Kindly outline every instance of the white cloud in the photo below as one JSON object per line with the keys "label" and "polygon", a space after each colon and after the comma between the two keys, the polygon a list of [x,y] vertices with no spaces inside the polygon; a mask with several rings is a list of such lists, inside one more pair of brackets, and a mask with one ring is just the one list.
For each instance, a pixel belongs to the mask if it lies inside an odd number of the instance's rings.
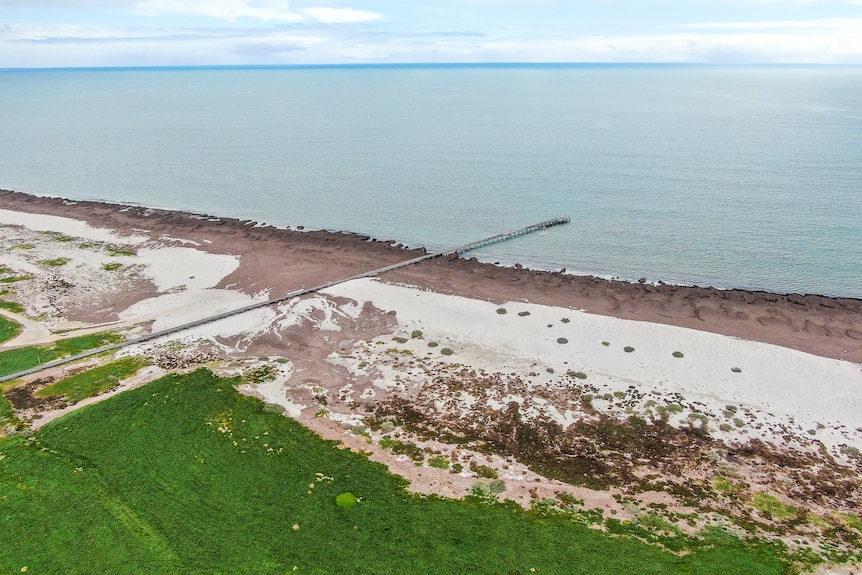
{"label": "white cloud", "polygon": [[144,0],[133,5],[140,14],[156,16],[174,14],[204,16],[231,21],[245,17],[265,21],[274,21],[297,22],[303,20],[303,16],[291,10],[288,2],[281,0],[209,0],[205,1],[193,0]]}
{"label": "white cloud", "polygon": [[[830,18],[822,19],[791,21],[741,22],[725,22],[695,23],[683,25],[682,28],[697,29],[711,29],[722,30],[726,29],[739,30],[764,30],[768,29],[807,30],[815,29],[824,30],[857,30],[862,28],[862,18]],[[862,5],[862,0],[857,1]]]}
{"label": "white cloud", "polygon": [[382,19],[383,17],[380,13],[346,8],[312,7],[302,10],[302,13],[306,14],[326,24],[335,24],[364,22]]}

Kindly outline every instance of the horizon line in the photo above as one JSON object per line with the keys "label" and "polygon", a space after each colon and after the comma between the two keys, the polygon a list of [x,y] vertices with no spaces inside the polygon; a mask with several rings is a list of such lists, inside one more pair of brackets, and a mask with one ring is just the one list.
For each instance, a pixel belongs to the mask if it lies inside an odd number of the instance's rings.
{"label": "horizon line", "polygon": [[288,64],[199,64],[155,65],[101,66],[56,66],[34,67],[0,67],[0,72],[57,71],[105,71],[160,70],[201,70],[262,69],[286,69],[415,68],[532,68],[619,67],[689,67],[730,68],[796,67],[817,68],[861,68],[862,63],[760,62],[589,62],[547,62],[537,61],[535,62],[410,62],[344,63]]}

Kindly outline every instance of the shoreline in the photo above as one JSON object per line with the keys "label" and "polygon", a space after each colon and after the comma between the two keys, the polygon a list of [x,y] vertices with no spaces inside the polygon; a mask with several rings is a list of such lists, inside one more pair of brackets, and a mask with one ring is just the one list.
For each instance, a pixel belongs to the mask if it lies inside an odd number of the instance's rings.
{"label": "shoreline", "polygon": [[[526,508],[559,497],[622,520],[657,513],[669,520],[701,514],[682,528],[692,534],[709,525],[756,525],[758,536],[856,548],[846,522],[860,516],[859,490],[862,441],[862,364],[754,341],[752,325],[771,328],[766,334],[832,350],[856,340],[818,334],[811,326],[859,325],[858,300],[800,298],[804,306],[776,294],[740,292],[738,302],[716,290],[619,282],[484,264],[455,257],[440,257],[371,278],[359,279],[119,350],[112,358],[145,357],[150,367],[80,401],[42,392],[50,386],[111,359],[87,360],[24,377],[2,392],[16,413],[11,430],[29,433],[71,411],[147,383],[166,373],[182,374],[201,368],[238,380],[238,389],[341,446],[362,452],[409,481],[412,492],[458,498],[488,484],[481,478],[498,477],[506,498]],[[282,230],[252,222],[109,204],[41,198],[0,192],[0,230],[4,234],[3,265],[10,286],[4,299],[20,306],[8,316],[37,322],[0,346],[9,349],[110,329],[130,338],[276,297],[300,286],[310,287],[411,258],[417,252],[352,234]],[[734,328],[747,336],[733,338],[679,325],[692,309],[696,320],[715,328]],[[806,522],[796,525],[770,514],[761,499],[785,505]],[[768,313],[787,319],[783,324],[756,321]]]}
{"label": "shoreline", "polygon": [[[690,286],[630,282],[523,268],[518,265],[506,267],[450,255],[382,274],[383,279],[444,293],[495,302],[518,301],[572,308],[600,315],[672,325],[776,345],[826,357],[862,363],[862,299]],[[351,233],[278,228],[249,220],[94,201],[78,201],[0,190],[0,209],[76,218],[97,227],[119,230],[133,236],[136,230],[144,230],[168,240],[179,237],[197,243],[199,248],[216,253],[231,253],[241,255],[239,268],[223,280],[219,287],[229,286],[251,295],[264,285],[275,295],[334,280],[422,255],[423,249],[406,249],[400,244]],[[279,274],[279,269],[289,269],[289,276]]]}

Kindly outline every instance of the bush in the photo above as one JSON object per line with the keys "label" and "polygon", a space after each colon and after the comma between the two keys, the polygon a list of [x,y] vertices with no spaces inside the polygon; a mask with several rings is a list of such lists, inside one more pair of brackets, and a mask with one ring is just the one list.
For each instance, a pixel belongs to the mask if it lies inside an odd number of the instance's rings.
{"label": "bush", "polygon": [[452,349],[448,348],[444,348],[440,350],[441,355],[450,356],[454,354],[454,352]]}
{"label": "bush", "polygon": [[626,353],[631,353],[635,351],[635,348],[634,348],[630,346],[627,346],[623,348]]}
{"label": "bush", "polygon": [[672,355],[676,358],[683,358],[684,356],[684,354],[682,352],[678,351],[674,351]]}
{"label": "bush", "polygon": [[448,459],[442,456],[435,456],[429,460],[429,466],[440,469],[448,469],[450,464]]}
{"label": "bush", "polygon": [[470,470],[477,474],[480,477],[491,479],[497,479],[498,475],[495,470],[487,466],[481,465],[471,462],[469,466]]}
{"label": "bush", "polygon": [[563,323],[569,323],[570,321],[570,319],[566,317],[565,317],[560,320]]}
{"label": "bush", "polygon": [[418,338],[422,338],[423,334],[424,333],[420,330],[415,330],[411,332],[411,338],[415,339]]}
{"label": "bush", "polygon": [[732,367],[731,370],[732,372],[737,373],[741,373],[741,368],[737,367]]}
{"label": "bush", "polygon": [[397,337],[393,337],[392,340],[402,344],[407,342],[409,338],[395,336]]}
{"label": "bush", "polygon": [[496,494],[503,493],[506,489],[506,485],[504,481],[500,479],[497,479],[489,483],[489,488],[491,492]]}
{"label": "bush", "polygon": [[568,343],[568,339],[563,337],[561,337],[556,340],[558,344],[566,344]]}
{"label": "bush", "polygon": [[502,315],[507,313],[507,310],[504,308],[498,308],[496,311],[496,313]]}
{"label": "bush", "polygon": [[460,463],[453,463],[451,467],[451,472],[455,474],[459,474],[459,473],[463,472],[463,465]]}
{"label": "bush", "polygon": [[521,317],[525,317],[530,315],[532,314],[528,311],[523,311],[518,313],[518,315]]}
{"label": "bush", "polygon": [[117,262],[113,262],[111,263],[103,264],[102,269],[106,271],[114,271],[121,268],[122,266],[123,265]]}
{"label": "bush", "polygon": [[355,495],[349,492],[345,492],[340,494],[336,497],[336,505],[341,508],[349,508],[354,506],[357,504],[358,500]]}
{"label": "bush", "polygon": [[602,341],[601,344],[606,347],[609,347],[611,345],[610,342],[604,341]]}
{"label": "bush", "polygon": [[568,371],[567,374],[570,378],[571,377],[579,379],[586,379],[587,375],[583,372]]}
{"label": "bush", "polygon": [[432,348],[436,347],[439,345],[438,343],[434,341],[430,341],[427,345]]}

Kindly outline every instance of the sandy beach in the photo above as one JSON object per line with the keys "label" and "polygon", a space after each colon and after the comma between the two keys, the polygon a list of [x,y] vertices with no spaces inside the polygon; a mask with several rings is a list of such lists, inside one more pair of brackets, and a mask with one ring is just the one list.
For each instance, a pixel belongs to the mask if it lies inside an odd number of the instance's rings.
{"label": "sandy beach", "polygon": [[[111,391],[116,393],[172,370],[206,366],[223,375],[240,375],[263,369],[268,377],[243,387],[324,436],[370,455],[411,480],[411,489],[457,497],[469,492],[486,466],[507,484],[504,496],[525,505],[562,491],[621,517],[634,517],[649,503],[690,511],[703,503],[730,521],[754,517],[765,524],[774,520],[708,487],[718,475],[824,518],[862,513],[862,300],[625,282],[496,266],[456,257],[439,257],[371,279],[362,279],[123,350],[121,354],[151,356],[155,365]],[[47,343],[60,337],[109,329],[135,336],[416,257],[422,252],[352,234],[282,229],[215,216],[40,197],[5,191],[0,192],[0,222],[4,240],[0,266],[28,280],[14,283],[4,299],[22,304],[24,314],[2,312],[23,325],[23,332],[1,348]],[[20,410],[35,428],[78,406],[39,405],[35,400]],[[59,367],[22,383],[31,392],[67,373]],[[419,448],[422,457],[381,447],[383,437]],[[457,472],[420,463],[434,456],[459,465]],[[713,520],[703,513],[697,525]]]}

